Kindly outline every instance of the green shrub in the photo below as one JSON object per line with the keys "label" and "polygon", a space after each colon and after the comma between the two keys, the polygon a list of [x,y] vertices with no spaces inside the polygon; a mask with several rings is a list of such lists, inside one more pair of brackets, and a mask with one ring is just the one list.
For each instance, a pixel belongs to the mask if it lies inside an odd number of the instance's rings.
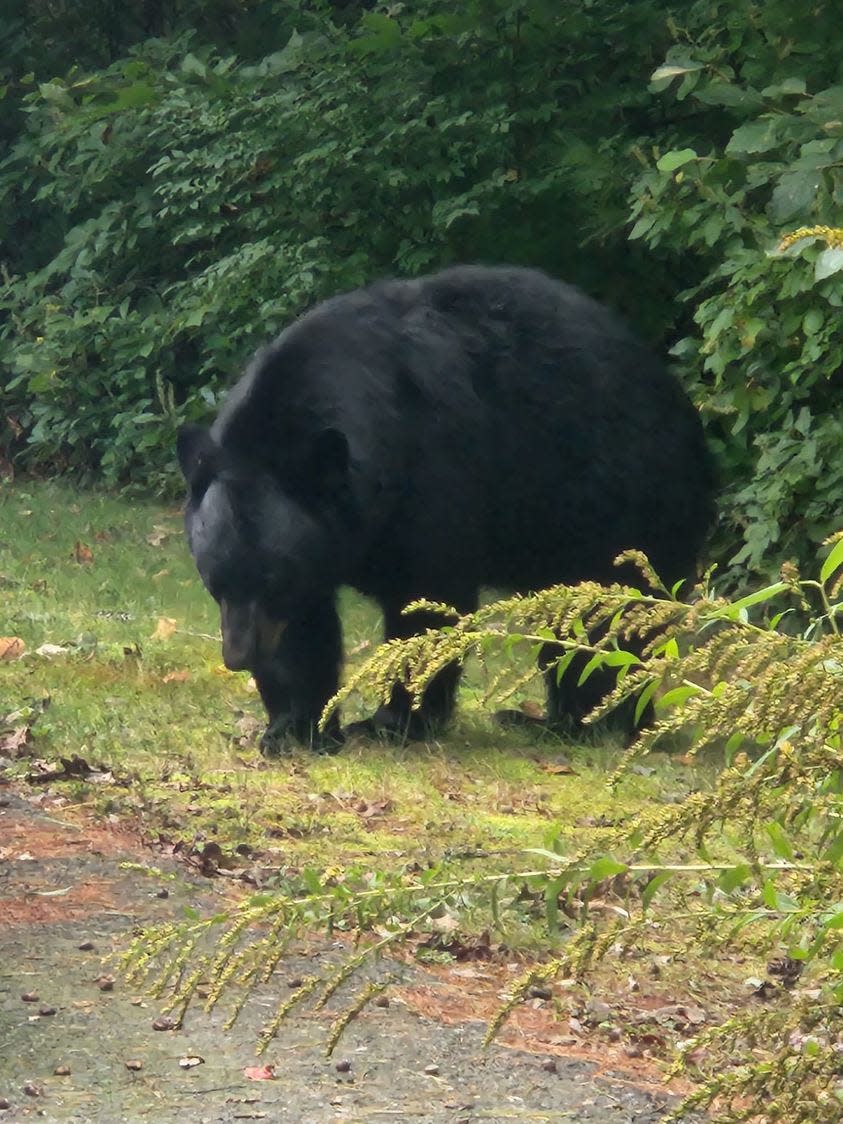
{"label": "green shrub", "polygon": [[633,188],[633,239],[643,239],[655,252],[681,254],[703,268],[705,275],[682,295],[694,319],[674,349],[703,413],[720,460],[723,488],[717,557],[727,562],[732,585],[745,585],[749,578],[771,580],[784,560],[808,561],[837,523],[843,500],[843,421],[838,410],[843,378],[843,343],[839,330],[843,292],[843,254],[833,232],[800,242],[796,261],[774,253],[780,238],[796,226],[839,225],[843,195],[843,88],[838,59],[827,49],[838,18],[834,5],[822,3],[805,10],[786,3],[709,2],[694,4],[663,65],[654,72],[651,89],[675,104],[677,120]]}
{"label": "green shrub", "polygon": [[311,302],[385,274],[413,275],[458,259],[531,262],[618,297],[657,334],[670,314],[663,279],[644,267],[644,254],[623,252],[624,197],[635,160],[629,151],[649,102],[645,78],[664,46],[664,21],[657,5],[645,4],[634,15],[605,0],[573,12],[548,2],[480,0],[459,10],[430,0],[389,16],[375,10],[340,28],[315,6],[296,10],[296,31],[281,21],[284,38],[259,61],[246,63],[199,42],[197,35],[145,40],[105,69],[42,82],[23,101],[28,125],[0,167],[0,224],[23,237],[9,240],[0,311],[5,320],[0,352],[4,373],[0,417],[11,418],[5,442],[24,466],[94,472],[105,482],[157,487],[173,472],[172,435],[178,422],[207,412],[251,351]]}

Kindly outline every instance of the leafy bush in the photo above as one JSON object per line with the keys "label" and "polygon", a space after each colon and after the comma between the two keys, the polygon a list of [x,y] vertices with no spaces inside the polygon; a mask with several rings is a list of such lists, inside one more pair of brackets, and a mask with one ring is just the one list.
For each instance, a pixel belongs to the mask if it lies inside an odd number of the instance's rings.
{"label": "leafy bush", "polygon": [[693,314],[693,327],[674,347],[718,448],[724,486],[718,556],[728,560],[733,585],[745,584],[750,575],[770,580],[786,558],[806,562],[836,524],[843,500],[843,469],[838,452],[843,442],[843,423],[838,406],[843,380],[843,345],[838,328],[843,302],[843,257],[839,237],[831,231],[800,243],[795,262],[773,253],[781,237],[795,226],[839,225],[843,192],[843,90],[839,62],[825,45],[839,18],[834,5],[822,2],[808,10],[784,3],[710,3],[692,4],[685,28],[676,31],[677,42],[653,76],[652,91],[675,99],[678,117],[669,142],[654,153],[654,164],[641,174],[633,190],[633,239],[643,239],[656,253],[674,252],[704,265],[704,277],[682,294]]}
{"label": "leafy bush", "polygon": [[0,360],[8,370],[1,411],[29,444],[15,447],[24,464],[94,470],[108,483],[129,481],[155,487],[171,472],[173,429],[179,421],[206,412],[248,354],[307,304],[385,273],[414,274],[456,259],[528,261],[637,299],[658,332],[668,314],[661,279],[647,280],[642,255],[626,254],[625,270],[607,269],[623,242],[625,182],[618,174],[635,133],[623,114],[644,111],[651,44],[665,34],[658,6],[644,5],[634,17],[603,0],[580,12],[562,13],[555,3],[479,1],[458,12],[431,0],[393,15],[370,11],[348,27],[337,27],[316,7],[290,9],[277,50],[248,65],[198,42],[196,36],[146,41],[102,71],[43,82],[25,100],[29,126],[0,168],[0,219],[18,231],[20,208],[31,207],[32,245],[24,240],[10,256],[0,304],[7,318]]}

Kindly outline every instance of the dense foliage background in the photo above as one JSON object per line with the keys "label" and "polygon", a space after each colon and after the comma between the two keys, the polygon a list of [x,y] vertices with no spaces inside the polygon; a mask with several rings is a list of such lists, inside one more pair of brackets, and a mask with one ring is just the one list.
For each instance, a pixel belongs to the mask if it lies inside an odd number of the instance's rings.
{"label": "dense foliage background", "polygon": [[5,83],[0,139],[8,153],[0,165],[0,452],[2,464],[46,472],[72,471],[141,490],[173,485],[173,435],[182,420],[206,415],[250,352],[310,302],[385,274],[411,275],[456,260],[509,261],[539,265],[610,302],[675,359],[705,417],[723,476],[722,517],[713,550],[732,583],[774,573],[785,558],[811,558],[843,510],[843,424],[837,404],[843,384],[843,250],[832,232],[814,234],[780,256],[770,256],[782,236],[800,226],[840,226],[843,212],[843,72],[837,7],[830,0],[799,6],[783,0],[588,1],[572,6],[553,0],[414,0],[390,5],[322,0],[103,0],[82,6],[66,0],[9,0],[0,39],[0,83]]}

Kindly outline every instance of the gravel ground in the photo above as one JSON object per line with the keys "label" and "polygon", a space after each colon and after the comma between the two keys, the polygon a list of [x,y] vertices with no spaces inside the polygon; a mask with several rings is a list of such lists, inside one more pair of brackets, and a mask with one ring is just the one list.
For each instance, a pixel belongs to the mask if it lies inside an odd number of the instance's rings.
{"label": "gravel ground", "polygon": [[[327,954],[322,948],[286,967],[285,978],[248,1006],[232,1031],[223,1030],[224,1011],[211,1017],[191,1010],[181,1030],[155,1031],[152,1025],[160,1011],[153,1000],[131,996],[119,976],[109,986],[107,957],[139,923],[179,916],[184,904],[207,909],[214,900],[208,882],[192,882],[181,867],[166,897],[157,897],[158,884],[120,867],[121,860],[166,865],[117,828],[68,824],[34,808],[31,803],[0,788],[0,1107],[0,1123],[31,1120],[93,1122],[229,1122],[247,1120],[312,1124],[335,1121],[385,1122],[404,1119],[421,1124],[528,1121],[581,1122],[591,1124],[654,1124],[665,1115],[665,1098],[579,1060],[497,1046],[482,1050],[483,1024],[472,1021],[450,1026],[416,1013],[398,992],[386,1008],[370,1007],[349,1027],[331,1060],[324,1057],[323,1043],[331,1012],[293,1017],[260,1060],[254,1054],[256,1032],[290,975],[306,974],[309,960]],[[435,987],[438,980],[417,969],[401,968],[410,984]],[[255,1080],[245,1070],[268,1064],[275,1068],[272,1080]],[[187,1069],[182,1063],[188,1058],[203,1060]]]}

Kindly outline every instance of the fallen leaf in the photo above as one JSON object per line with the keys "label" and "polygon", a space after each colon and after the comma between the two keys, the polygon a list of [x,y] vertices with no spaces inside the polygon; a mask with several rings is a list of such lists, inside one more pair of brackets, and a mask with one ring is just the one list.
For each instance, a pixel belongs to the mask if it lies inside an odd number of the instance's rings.
{"label": "fallen leaf", "polygon": [[148,544],[155,547],[159,546],[173,533],[171,529],[157,525],[153,525],[153,530],[145,537]]}
{"label": "fallen leaf", "polygon": [[184,1069],[191,1069],[205,1063],[205,1059],[200,1056],[184,1056],[179,1059],[179,1066]]}
{"label": "fallen leaf", "polygon": [[78,540],[74,546],[71,556],[72,560],[80,564],[92,564],[94,560],[94,555],[90,548]]}
{"label": "fallen leaf", "polygon": [[539,768],[546,773],[553,775],[578,775],[576,770],[567,762],[549,762],[545,763],[540,763]]}
{"label": "fallen leaf", "polygon": [[35,650],[36,655],[46,658],[50,658],[68,653],[71,649],[63,646],[49,643],[45,643]]}
{"label": "fallen leaf", "polygon": [[28,725],[18,727],[7,733],[0,733],[0,753],[7,754],[13,757],[18,755],[28,742],[31,729],[32,728]]}
{"label": "fallen leaf", "polygon": [[150,638],[156,640],[167,640],[173,635],[177,627],[177,620],[166,617],[161,617],[158,620],[154,631]]}
{"label": "fallen leaf", "polygon": [[243,1071],[244,1076],[251,1080],[270,1080],[275,1079],[275,1067],[272,1063],[262,1066],[245,1067]]}
{"label": "fallen leaf", "polygon": [[0,637],[0,661],[9,661],[20,658],[23,654],[25,650],[25,645],[23,640],[17,637]]}
{"label": "fallen leaf", "polygon": [[366,819],[379,816],[393,809],[393,802],[389,800],[368,802],[361,801],[356,809],[359,815]]}
{"label": "fallen leaf", "polygon": [[162,683],[169,683],[174,682],[177,683],[182,683],[188,681],[190,678],[190,672],[185,669],[182,670],[172,671],[163,676]]}

